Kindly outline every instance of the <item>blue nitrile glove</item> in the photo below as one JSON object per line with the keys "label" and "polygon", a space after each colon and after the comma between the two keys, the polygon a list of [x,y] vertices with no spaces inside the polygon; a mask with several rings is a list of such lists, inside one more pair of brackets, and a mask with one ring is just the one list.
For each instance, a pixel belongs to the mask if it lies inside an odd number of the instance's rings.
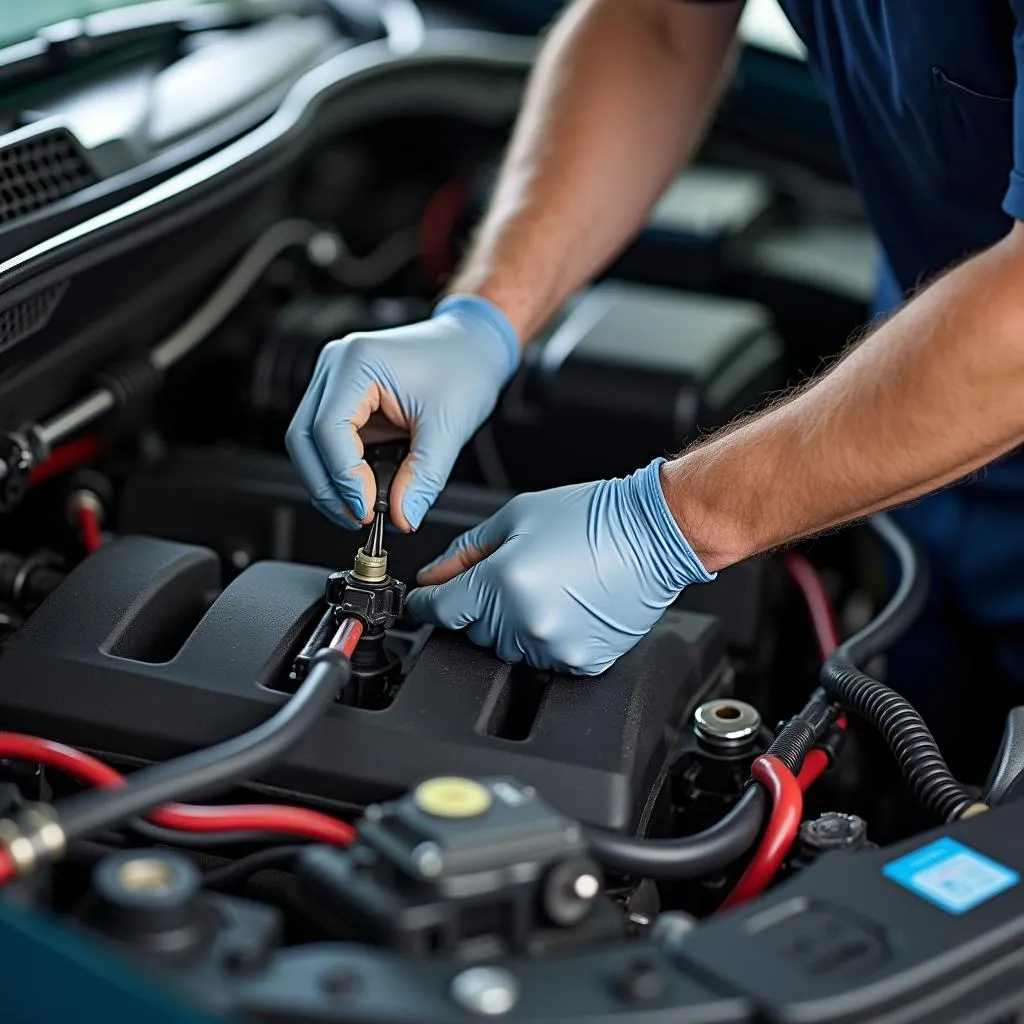
{"label": "blue nitrile glove", "polygon": [[440,303],[430,320],[397,328],[353,335],[327,345],[318,359],[310,384],[286,434],[287,449],[312,495],[314,505],[334,521],[352,528],[370,520],[375,491],[372,471],[364,460],[361,432],[372,416],[386,421],[386,431],[376,428],[378,437],[401,433],[411,435],[410,454],[397,472],[391,491],[391,515],[401,530],[416,529],[443,486],[462,447],[490,414],[499,394],[519,363],[519,344],[514,328],[496,305],[476,296],[452,296]]}
{"label": "blue nitrile glove", "polygon": [[425,585],[409,593],[409,610],[422,620],[453,629],[466,628],[472,642],[495,649],[501,659],[581,675],[597,675],[635,645],[687,585],[712,580],[673,519],[662,490],[659,459],[628,477],[519,495],[483,523],[456,540],[442,557],[426,567],[417,578]]}

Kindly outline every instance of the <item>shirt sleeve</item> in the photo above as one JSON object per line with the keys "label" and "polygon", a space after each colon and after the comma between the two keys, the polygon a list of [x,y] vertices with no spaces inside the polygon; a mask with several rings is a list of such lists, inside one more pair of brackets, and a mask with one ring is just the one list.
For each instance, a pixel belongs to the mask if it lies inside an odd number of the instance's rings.
{"label": "shirt sleeve", "polygon": [[1024,221],[1024,0],[1010,0],[1010,5],[1016,18],[1016,23],[1013,39],[1013,53],[1016,70],[1016,82],[1013,101],[1013,168],[1011,172],[1009,184],[1003,203],[1003,210],[1016,220]]}

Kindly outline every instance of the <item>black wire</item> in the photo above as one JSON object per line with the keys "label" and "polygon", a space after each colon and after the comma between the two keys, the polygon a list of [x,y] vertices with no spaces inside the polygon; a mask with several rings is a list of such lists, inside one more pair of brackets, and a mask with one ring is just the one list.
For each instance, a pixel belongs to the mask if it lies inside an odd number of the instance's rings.
{"label": "black wire", "polygon": [[869,519],[869,525],[895,557],[899,580],[895,591],[883,610],[862,629],[842,643],[833,657],[862,670],[871,659],[884,652],[903,636],[925,608],[929,593],[930,577],[928,566],[915,545],[891,517],[885,514],[878,514]]}
{"label": "black wire", "polygon": [[286,870],[292,866],[297,856],[305,847],[300,844],[277,846],[262,850],[223,866],[211,869],[203,875],[203,884],[204,888],[224,891],[237,888],[258,872],[269,869],[277,869]]}
{"label": "black wire", "polygon": [[269,719],[248,732],[215,745],[133,773],[124,786],[74,795],[57,803],[55,809],[68,842],[119,825],[164,803],[198,797],[248,779],[273,763],[295,744],[335,701],[350,679],[351,667],[348,659],[339,652],[327,648],[317,654],[311,663],[306,677],[294,695]]}
{"label": "black wire", "polygon": [[665,881],[699,877],[710,873],[736,860],[749,850],[760,834],[767,803],[766,793],[759,784],[750,787],[731,811],[719,821],[701,833],[673,839],[648,839],[624,836],[593,829],[586,831],[592,856],[605,867],[625,874]]}
{"label": "black wire", "polygon": [[923,609],[928,598],[929,582],[927,567],[910,538],[886,515],[872,517],[871,526],[896,558],[899,572],[899,583],[892,597],[880,614],[866,627],[842,644],[822,668],[821,685],[828,698],[859,714],[877,728],[892,751],[912,792],[927,810],[940,820],[953,820],[975,801],[974,795],[953,776],[921,715],[906,699],[881,682],[867,675],[861,667],[902,637]]}

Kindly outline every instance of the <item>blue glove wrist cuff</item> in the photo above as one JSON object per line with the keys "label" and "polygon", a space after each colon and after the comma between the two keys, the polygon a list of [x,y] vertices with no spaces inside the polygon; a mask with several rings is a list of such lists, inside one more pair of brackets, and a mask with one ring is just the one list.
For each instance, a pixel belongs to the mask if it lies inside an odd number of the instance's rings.
{"label": "blue glove wrist cuff", "polygon": [[660,467],[667,459],[658,458],[633,475],[641,505],[647,514],[658,542],[658,553],[663,556],[674,587],[680,591],[692,583],[706,583],[714,580],[717,574],[708,572],[681,531],[669,507],[661,484]]}
{"label": "blue glove wrist cuff", "polygon": [[506,381],[513,375],[520,362],[520,348],[518,336],[512,324],[498,306],[486,299],[473,295],[452,295],[442,300],[434,310],[433,317],[449,314],[475,320],[490,329],[489,333],[497,338],[502,347],[508,362]]}

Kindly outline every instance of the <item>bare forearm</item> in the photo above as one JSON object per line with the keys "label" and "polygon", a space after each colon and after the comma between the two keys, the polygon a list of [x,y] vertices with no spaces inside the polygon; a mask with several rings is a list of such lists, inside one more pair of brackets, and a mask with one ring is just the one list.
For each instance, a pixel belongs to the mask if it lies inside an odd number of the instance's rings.
{"label": "bare forearm", "polygon": [[675,4],[660,0],[576,0],[553,30],[540,55],[495,193],[463,271],[452,284],[452,291],[477,293],[496,303],[513,323],[524,343],[554,312],[568,295],[596,273],[641,225],[648,210],[689,151],[695,147],[712,108],[741,4]]}
{"label": "bare forearm", "polygon": [[945,275],[857,347],[822,378],[775,408],[694,449],[662,469],[667,497],[681,528],[706,566],[713,571],[757,553],[923,495],[964,476],[1024,442],[1024,231],[1019,224],[1006,240]]}

